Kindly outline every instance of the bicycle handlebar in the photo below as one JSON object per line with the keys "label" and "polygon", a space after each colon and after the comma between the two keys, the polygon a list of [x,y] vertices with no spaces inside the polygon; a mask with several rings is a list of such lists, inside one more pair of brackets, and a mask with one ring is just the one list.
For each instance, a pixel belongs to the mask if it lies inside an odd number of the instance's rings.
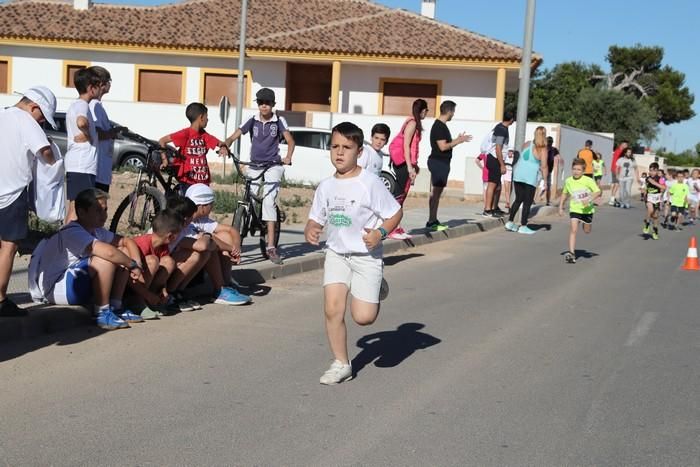
{"label": "bicycle handlebar", "polygon": [[145,145],[150,151],[164,151],[170,155],[177,158],[182,158],[182,155],[174,148],[167,146],[164,148],[160,146],[159,142],[146,138],[134,132],[130,131],[124,131],[120,134],[127,138]]}
{"label": "bicycle handlebar", "polygon": [[[281,161],[276,161],[265,163],[255,163],[247,161],[242,161],[236,152],[236,151],[230,148],[230,156],[238,173],[243,177],[251,181],[256,181],[263,177],[266,172],[271,168],[275,166],[279,166],[284,165]],[[261,172],[258,176],[254,177],[249,176],[244,174],[240,167],[241,165],[249,167],[256,170],[261,170]]]}

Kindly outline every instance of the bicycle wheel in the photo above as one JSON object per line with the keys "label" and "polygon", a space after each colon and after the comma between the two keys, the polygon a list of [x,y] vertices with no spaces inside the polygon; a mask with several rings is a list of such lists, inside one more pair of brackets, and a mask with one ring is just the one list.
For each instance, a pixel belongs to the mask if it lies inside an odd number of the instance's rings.
{"label": "bicycle wheel", "polygon": [[165,198],[163,194],[155,188],[150,186],[143,186],[138,190],[131,193],[122,201],[115,212],[110,225],[110,231],[123,236],[131,236],[143,234],[151,227],[151,223],[156,214],[165,208],[166,204]]}
{"label": "bicycle wheel", "polygon": [[[277,219],[275,224],[274,241],[274,247],[277,248],[279,247],[279,242],[281,230],[281,224],[283,223],[286,216],[279,208],[278,206],[275,206]],[[267,252],[267,221],[261,221],[260,246],[261,253],[264,259],[269,259]]]}
{"label": "bicycle wheel", "polygon": [[243,204],[239,204],[235,211],[232,225],[237,229],[240,235],[241,239],[245,238],[247,236],[249,229],[249,222],[250,218],[247,206]]}

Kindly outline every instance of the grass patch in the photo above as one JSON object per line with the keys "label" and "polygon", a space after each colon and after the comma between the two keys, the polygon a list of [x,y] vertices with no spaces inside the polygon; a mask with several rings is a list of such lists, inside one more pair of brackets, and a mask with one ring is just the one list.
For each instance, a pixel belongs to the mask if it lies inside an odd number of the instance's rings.
{"label": "grass patch", "polygon": [[220,174],[212,174],[211,181],[217,184],[229,185],[233,185],[237,182],[238,174],[232,169],[231,173],[227,173],[225,177]]}
{"label": "grass patch", "polygon": [[305,199],[296,194],[294,194],[291,198],[281,199],[280,204],[285,207],[295,208],[296,207],[303,207],[309,205],[311,201],[309,199]]}
{"label": "grass patch", "polygon": [[238,200],[236,193],[225,191],[219,190],[215,190],[214,193],[215,197],[213,209],[215,213],[229,214],[234,212],[236,208]]}
{"label": "grass patch", "polygon": [[313,189],[315,190],[318,185],[316,184],[302,183],[294,181],[290,181],[283,177],[279,185],[283,188],[302,188]]}

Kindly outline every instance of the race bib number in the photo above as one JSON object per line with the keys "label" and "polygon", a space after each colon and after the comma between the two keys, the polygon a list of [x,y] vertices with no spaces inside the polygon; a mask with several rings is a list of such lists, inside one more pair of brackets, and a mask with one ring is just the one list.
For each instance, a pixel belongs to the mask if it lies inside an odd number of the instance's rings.
{"label": "race bib number", "polygon": [[661,202],[661,193],[649,193],[651,194],[647,194],[647,202],[654,204],[657,204]]}
{"label": "race bib number", "polygon": [[573,191],[572,197],[574,200],[585,205],[589,205],[591,202],[591,194],[589,190],[579,190],[574,192]]}

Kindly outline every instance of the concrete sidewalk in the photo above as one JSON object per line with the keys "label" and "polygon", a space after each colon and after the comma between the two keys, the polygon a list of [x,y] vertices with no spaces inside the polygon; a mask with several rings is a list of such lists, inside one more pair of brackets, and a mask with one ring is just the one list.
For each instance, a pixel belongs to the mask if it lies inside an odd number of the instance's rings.
{"label": "concrete sidewalk", "polygon": [[[27,290],[27,266],[31,256],[25,255],[16,259],[8,294],[19,305],[30,309],[29,316],[21,318],[0,318],[0,344],[14,339],[34,337],[92,324],[93,320],[89,312],[82,307],[33,305]],[[323,266],[323,241],[320,248],[305,243],[302,223],[283,227],[280,239],[280,251],[285,264],[276,265],[263,258],[259,246],[259,236],[244,238],[242,261],[233,271],[233,277],[242,285],[262,284],[273,279],[318,269]],[[390,255],[399,251],[435,242],[500,228],[504,225],[501,219],[485,218],[481,216],[482,204],[466,203],[458,206],[446,206],[439,209],[439,219],[451,228],[442,232],[428,232],[424,226],[427,219],[427,208],[407,210],[401,224],[414,238],[405,241],[389,240],[384,241],[384,255]],[[537,205],[532,208],[532,217],[554,214],[556,208]]]}

